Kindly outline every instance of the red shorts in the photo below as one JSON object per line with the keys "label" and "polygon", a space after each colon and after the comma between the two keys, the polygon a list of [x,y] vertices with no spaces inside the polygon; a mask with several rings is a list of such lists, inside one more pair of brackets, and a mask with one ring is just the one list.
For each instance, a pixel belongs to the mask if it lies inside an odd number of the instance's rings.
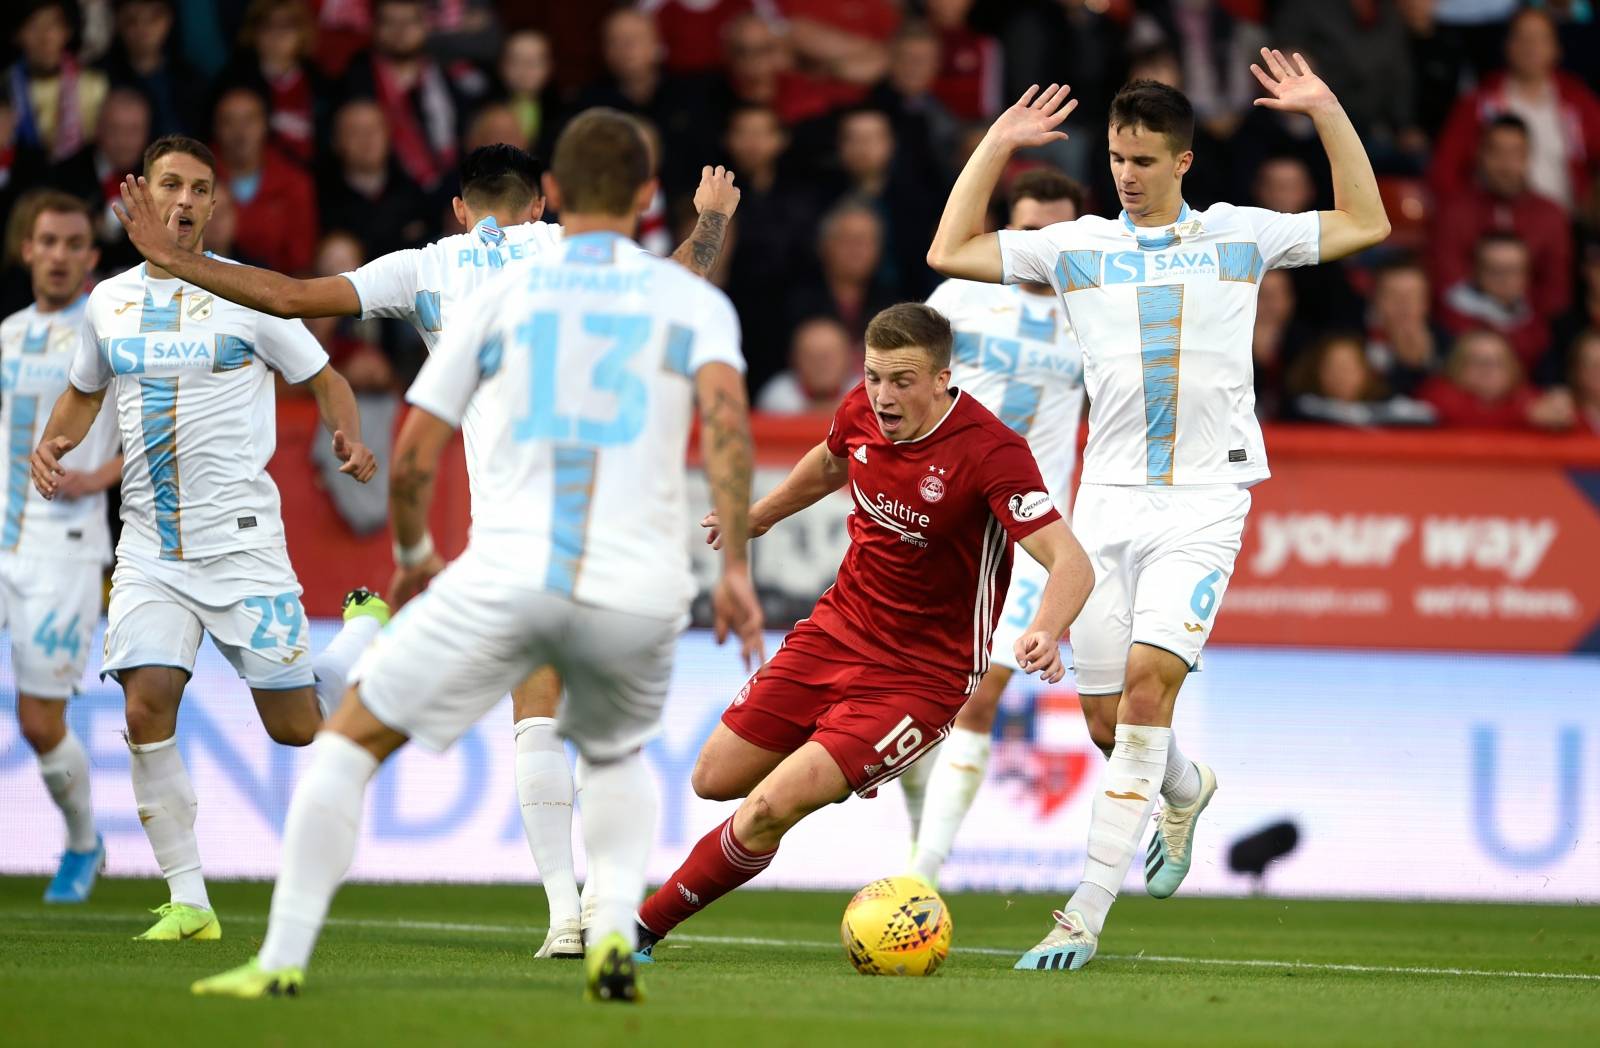
{"label": "red shorts", "polygon": [[821,744],[831,755],[856,794],[870,797],[880,785],[892,780],[943,739],[967,696],[943,686],[917,687],[903,671],[885,667],[847,647],[807,620],[797,625],[768,663],[753,675],[722,716],[722,722],[739,737],[763,749],[789,754],[811,739]]}

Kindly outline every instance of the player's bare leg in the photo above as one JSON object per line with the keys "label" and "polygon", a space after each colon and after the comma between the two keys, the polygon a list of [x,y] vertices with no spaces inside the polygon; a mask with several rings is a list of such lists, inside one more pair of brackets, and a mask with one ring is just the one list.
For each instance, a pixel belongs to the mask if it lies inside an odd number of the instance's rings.
{"label": "player's bare leg", "polygon": [[66,845],[56,874],[45,892],[45,902],[85,902],[105,861],[105,848],[95,825],[91,798],[89,761],[84,746],[65,721],[66,702],[65,698],[40,698],[19,693],[17,710],[20,732],[38,758],[40,773],[50,795],[66,822]]}
{"label": "player's bare leg", "polygon": [[243,966],[193,984],[192,991],[200,995],[255,997],[298,994],[329,905],[352,860],[356,847],[366,787],[382,762],[407,742],[407,737],[383,724],[361,702],[353,687],[311,747],[311,757],[295,789],[285,821],[280,873],[273,892],[267,932],[258,956]]}
{"label": "player's bare leg", "polygon": [[323,723],[323,713],[314,687],[307,686],[300,688],[275,690],[251,688],[251,692],[262,724],[270,738],[281,745],[301,747],[310,745]]}
{"label": "player's bare leg", "polygon": [[125,714],[133,790],[140,821],[170,891],[170,902],[155,911],[161,919],[139,938],[154,941],[220,938],[220,926],[212,909],[203,878],[197,840],[194,831],[197,801],[176,740],[177,715],[188,674],[182,670],[161,665],[122,670],[118,675],[125,694]]}
{"label": "player's bare leg", "polygon": [[[763,754],[782,757],[775,767],[754,785],[734,815],[699,840],[681,867],[639,908],[640,951],[646,954],[677,925],[717,899],[754,878],[771,863],[782,837],[808,814],[848,796],[851,788],[833,757],[819,742],[809,741],[785,757],[738,740],[755,753],[743,753],[745,770],[755,766]],[[708,742],[695,773],[698,780],[712,745]],[[723,752],[740,752],[724,739]],[[724,725],[717,730],[737,739]]]}
{"label": "player's bare leg", "polygon": [[762,748],[742,738],[720,721],[702,748],[691,776],[691,784],[697,796],[710,800],[729,800],[745,798],[791,755]]}
{"label": "player's bare leg", "polygon": [[542,667],[512,690],[516,787],[525,834],[547,897],[550,921],[546,937],[535,957],[582,960],[584,953],[580,927],[581,904],[574,871],[572,832],[574,780],[562,739],[557,734],[556,719],[562,695],[562,680],[552,667]]}
{"label": "player's bare leg", "polygon": [[931,885],[937,885],[938,875],[951,850],[955,836],[983,783],[990,755],[992,730],[1001,697],[1014,673],[1008,666],[993,665],[958,713],[953,726],[944,742],[917,762],[907,774],[927,766],[927,787],[910,867],[911,874]]}

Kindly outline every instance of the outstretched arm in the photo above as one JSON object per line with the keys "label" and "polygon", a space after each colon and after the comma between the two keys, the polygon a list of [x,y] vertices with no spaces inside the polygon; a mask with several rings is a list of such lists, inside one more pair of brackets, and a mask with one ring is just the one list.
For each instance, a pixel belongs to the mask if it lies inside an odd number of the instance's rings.
{"label": "outstretched arm", "polygon": [[1264,67],[1252,63],[1251,70],[1269,94],[1254,101],[1257,106],[1310,115],[1328,156],[1332,174],[1335,209],[1321,212],[1320,259],[1325,262],[1339,259],[1383,242],[1391,228],[1382,202],[1373,168],[1355,128],[1330,88],[1312,72],[1302,54],[1294,53],[1292,62],[1280,51],[1261,48]]}
{"label": "outstretched arm", "polygon": [[1004,168],[1016,151],[1068,138],[1058,127],[1077,106],[1077,100],[1068,101],[1069,86],[1052,84],[1040,95],[1036,84],[996,120],[964,167],[952,189],[926,259],[931,268],[947,276],[996,283],[1004,279],[998,235],[985,232],[987,207]]}
{"label": "outstretched arm", "polygon": [[734,174],[721,166],[705,166],[702,171],[701,181],[694,197],[694,204],[699,215],[694,231],[672,254],[672,259],[704,279],[709,279],[717,264],[726,235],[728,223],[737,208],[742,192],[734,186]]}
{"label": "outstretched arm", "polygon": [[219,297],[283,319],[360,315],[362,305],[352,284],[341,275],[300,280],[267,269],[222,262],[179,247],[174,232],[163,224],[144,178],[128,175],[121,186],[122,204],[112,204],[134,247],[152,264]]}
{"label": "outstretched arm", "polygon": [[[750,507],[748,526],[750,539],[760,537],[780,521],[812,505],[844,484],[848,476],[847,461],[832,455],[824,441],[807,453],[780,484]],[[707,529],[706,543],[720,550],[723,544],[723,529],[718,513],[714,511],[702,519],[701,526]]]}

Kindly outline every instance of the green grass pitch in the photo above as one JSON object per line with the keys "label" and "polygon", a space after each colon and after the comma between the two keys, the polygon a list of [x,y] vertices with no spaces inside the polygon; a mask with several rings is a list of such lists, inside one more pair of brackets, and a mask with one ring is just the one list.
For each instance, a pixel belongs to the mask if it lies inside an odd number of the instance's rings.
{"label": "green grass pitch", "polygon": [[1080,974],[1015,973],[1009,965],[1047,929],[1053,898],[996,894],[951,895],[956,950],[938,976],[922,980],[861,977],[848,967],[836,937],[846,893],[740,891],[691,922],[659,950],[660,962],[646,970],[647,1002],[637,1007],[584,1004],[579,964],[531,959],[542,937],[543,900],[537,889],[516,886],[352,885],[340,892],[301,999],[242,1002],[191,998],[188,982],[247,960],[263,935],[270,885],[220,882],[211,889],[225,928],[220,943],[143,944],[129,941],[149,920],[143,909],[165,899],[164,886],[151,881],[104,880],[85,908],[45,908],[40,878],[0,878],[0,1042],[9,1045],[225,1046],[348,1043],[394,1046],[478,1043],[698,1045],[983,1045],[1362,1045],[1576,1044],[1600,1031],[1600,908],[1334,902],[1125,898],[1118,906],[1100,958]]}

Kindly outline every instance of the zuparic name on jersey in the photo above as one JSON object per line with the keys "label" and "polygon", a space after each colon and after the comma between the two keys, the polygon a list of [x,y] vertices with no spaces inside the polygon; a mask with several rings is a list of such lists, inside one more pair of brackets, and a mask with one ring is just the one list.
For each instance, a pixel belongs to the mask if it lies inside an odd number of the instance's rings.
{"label": "zuparic name on jersey", "polygon": [[614,295],[638,294],[647,296],[652,294],[653,272],[649,270],[622,271],[606,267],[555,267],[533,266],[528,272],[526,289],[531,292],[569,293],[574,292]]}

